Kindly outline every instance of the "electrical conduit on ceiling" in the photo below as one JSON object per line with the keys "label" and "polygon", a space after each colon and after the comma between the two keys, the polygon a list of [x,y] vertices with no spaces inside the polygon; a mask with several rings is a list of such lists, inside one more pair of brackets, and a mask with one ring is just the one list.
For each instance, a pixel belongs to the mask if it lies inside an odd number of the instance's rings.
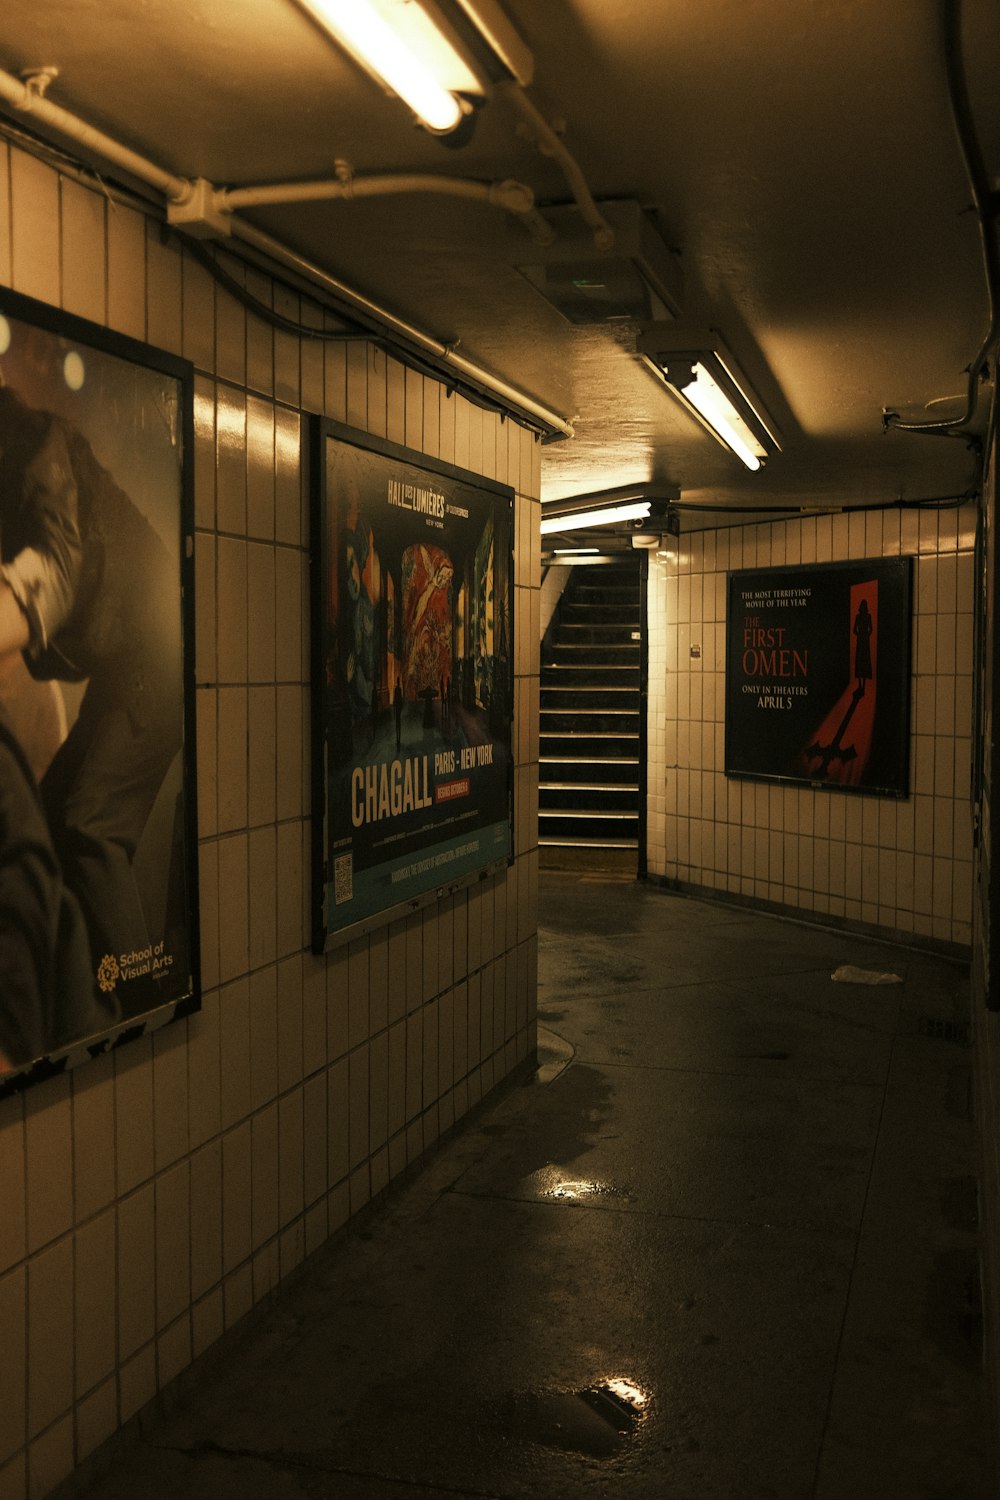
{"label": "electrical conduit on ceiling", "polygon": [[[922,420],[904,422],[898,410],[883,407],[883,429],[966,438],[970,435],[964,430],[973,419],[977,409],[980,383],[985,378],[990,357],[1000,336],[1000,248],[998,244],[996,219],[1000,210],[1000,198],[989,176],[975,126],[965,67],[962,34],[962,8],[960,0],[939,0],[938,13],[946,71],[948,101],[954,129],[972,197],[979,232],[987,303],[986,329],[978,350],[968,366],[965,408],[961,415],[946,421]],[[992,421],[996,421],[997,406],[995,394]]]}
{"label": "electrical conduit on ceiling", "polygon": [[19,112],[26,114],[158,190],[170,201],[182,202],[191,188],[188,180],[170,173],[64,109],[50,102],[45,96],[45,90],[55,70],[39,69],[24,81],[0,70],[0,98]]}
{"label": "electrical conduit on ceiling", "polygon": [[[170,210],[189,204],[199,187],[207,190],[212,209],[226,222],[215,227],[216,237],[224,237],[227,231],[328,293],[369,324],[411,346],[498,399],[516,415],[520,414],[554,434],[573,437],[573,423],[527,394],[395,314],[222,207],[228,194],[168,171],[44,97],[52,73],[42,69],[24,81],[0,70],[0,101],[162,193]],[[464,183],[461,188],[449,190],[466,197],[477,197],[525,215],[534,233],[544,233],[548,228],[534,210],[531,189],[516,183],[490,184]],[[364,195],[364,184],[392,181],[378,178],[345,184],[341,179],[320,186],[341,190],[323,195],[349,198]],[[268,189],[231,190],[250,194],[283,191],[281,185]],[[372,194],[396,189],[375,186],[367,190]],[[437,178],[437,189],[450,179]],[[289,185],[294,192],[308,185]],[[268,201],[296,201],[286,197]]]}
{"label": "electrical conduit on ceiling", "polygon": [[556,233],[535,208],[534,192],[527,185],[511,179],[489,182],[433,174],[405,173],[382,174],[356,178],[349,163],[339,159],[335,164],[336,178],[331,180],[306,181],[213,190],[212,203],[216,212],[231,213],[240,208],[315,201],[346,200],[402,194],[437,194],[477,201],[503,209],[520,217],[539,244],[552,244]]}
{"label": "electrical conduit on ceiling", "polygon": [[563,174],[585,222],[592,230],[596,249],[608,250],[615,244],[614,230],[599,210],[580,167],[554,128],[542,115],[518,83],[510,82],[496,86],[496,96],[509,102],[520,117],[519,133],[532,142],[541,154],[556,162]]}

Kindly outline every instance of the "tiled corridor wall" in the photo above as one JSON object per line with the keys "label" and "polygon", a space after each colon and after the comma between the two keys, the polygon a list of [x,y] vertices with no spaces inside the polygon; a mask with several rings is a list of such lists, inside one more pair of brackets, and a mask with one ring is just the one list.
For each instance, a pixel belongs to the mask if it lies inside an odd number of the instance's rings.
{"label": "tiled corridor wall", "polygon": [[[537,747],[530,706],[538,700],[539,446],[533,436],[361,343],[319,343],[276,332],[241,306],[150,219],[0,140],[0,283],[191,359],[196,367],[196,628],[203,1007],[200,1013],[0,1104],[0,1316],[3,1399],[0,1403],[0,1500],[44,1494],[416,1158],[535,1047]],[[516,861],[512,867],[322,959],[308,951],[308,515],[300,456],[306,411],[323,413],[512,485],[516,490]],[[320,307],[252,272],[249,288],[289,317],[323,325]]]}
{"label": "tiled corridor wall", "polygon": [[[972,725],[974,509],[860,512],[683,534],[676,557],[651,562],[649,581],[649,652],[648,863],[650,874],[692,886],[765,900],[812,915],[827,916],[965,947],[971,941],[972,843],[969,799]],[[913,661],[909,799],[898,800],[725,778],[724,765],[724,672],[727,571],[900,554],[915,555]]]}

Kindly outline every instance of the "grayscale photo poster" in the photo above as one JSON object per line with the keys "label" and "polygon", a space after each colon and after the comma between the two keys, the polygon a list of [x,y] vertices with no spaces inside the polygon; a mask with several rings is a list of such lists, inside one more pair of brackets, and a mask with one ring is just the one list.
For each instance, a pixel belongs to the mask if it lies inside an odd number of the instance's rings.
{"label": "grayscale photo poster", "polygon": [[192,379],[188,363],[12,293],[0,294],[0,1094],[80,1060],[196,1005],[198,972],[191,675],[185,643],[190,643],[190,478]]}
{"label": "grayscale photo poster", "polygon": [[513,858],[513,493],[508,487],[331,422],[316,424],[313,459],[315,485],[313,578],[314,798],[314,947],[321,950],[346,932],[407,910],[422,899]]}

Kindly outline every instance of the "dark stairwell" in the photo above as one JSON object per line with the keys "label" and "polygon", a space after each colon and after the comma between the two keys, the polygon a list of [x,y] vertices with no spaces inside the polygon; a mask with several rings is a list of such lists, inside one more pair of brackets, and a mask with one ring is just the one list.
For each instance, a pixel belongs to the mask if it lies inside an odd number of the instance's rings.
{"label": "dark stairwell", "polygon": [[592,868],[637,869],[639,847],[642,636],[639,560],[631,556],[621,563],[573,569],[541,651],[539,837],[542,864],[550,866],[585,865]]}

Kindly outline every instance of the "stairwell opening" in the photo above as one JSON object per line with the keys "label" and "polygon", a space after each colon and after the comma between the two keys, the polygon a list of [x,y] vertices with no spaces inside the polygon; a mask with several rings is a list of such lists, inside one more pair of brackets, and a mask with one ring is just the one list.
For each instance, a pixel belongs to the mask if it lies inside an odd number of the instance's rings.
{"label": "stairwell opening", "polygon": [[646,667],[646,553],[630,550],[599,566],[573,567],[541,645],[539,741],[539,862],[543,868],[583,868],[645,874]]}

